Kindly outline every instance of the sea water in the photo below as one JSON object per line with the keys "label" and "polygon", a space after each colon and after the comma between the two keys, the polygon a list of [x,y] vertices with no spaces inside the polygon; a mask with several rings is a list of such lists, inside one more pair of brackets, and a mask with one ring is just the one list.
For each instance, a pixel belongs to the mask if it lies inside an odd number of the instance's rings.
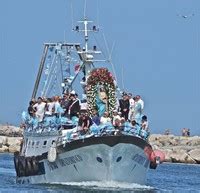
{"label": "sea water", "polygon": [[14,168],[13,158],[13,154],[0,154],[0,192],[55,192],[78,193],[83,193],[87,192],[91,193],[115,193],[113,192],[122,193],[139,193],[143,192],[156,193],[161,192],[167,193],[178,192],[176,193],[188,192],[195,193],[200,192],[200,165],[176,164],[169,164],[165,163],[161,165],[155,170],[149,170],[148,172],[146,185],[142,185],[130,183],[108,182],[84,182],[78,183],[74,182],[59,184],[44,184],[40,185],[24,184],[16,184],[15,180],[16,176]]}

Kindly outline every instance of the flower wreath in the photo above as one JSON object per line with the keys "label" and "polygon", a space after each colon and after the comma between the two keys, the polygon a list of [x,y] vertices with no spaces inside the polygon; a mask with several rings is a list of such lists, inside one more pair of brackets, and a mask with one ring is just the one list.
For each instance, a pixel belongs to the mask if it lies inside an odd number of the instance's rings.
{"label": "flower wreath", "polygon": [[98,69],[93,69],[90,73],[87,79],[87,96],[88,110],[90,115],[92,115],[93,110],[97,110],[96,103],[96,97],[98,90],[98,85],[99,85],[103,86],[106,92],[108,99],[108,111],[111,116],[113,111],[114,111],[116,104],[116,100],[115,93],[116,87],[115,87],[113,75],[109,72],[107,68],[96,68]]}

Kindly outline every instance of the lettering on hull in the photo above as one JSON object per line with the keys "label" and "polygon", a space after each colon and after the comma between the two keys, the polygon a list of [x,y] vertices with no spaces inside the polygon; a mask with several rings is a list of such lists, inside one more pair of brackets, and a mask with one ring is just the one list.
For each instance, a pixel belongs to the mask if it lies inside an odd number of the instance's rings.
{"label": "lettering on hull", "polygon": [[79,155],[74,155],[76,156],[65,157],[67,158],[58,159],[54,162],[47,162],[48,168],[49,166],[50,171],[57,169],[60,167],[63,167],[78,163],[78,162],[82,162],[83,160],[83,158]]}
{"label": "lettering on hull", "polygon": [[136,154],[132,157],[132,161],[133,160],[140,165],[146,167],[144,168],[148,168],[149,162],[150,161],[143,156],[138,154]]}

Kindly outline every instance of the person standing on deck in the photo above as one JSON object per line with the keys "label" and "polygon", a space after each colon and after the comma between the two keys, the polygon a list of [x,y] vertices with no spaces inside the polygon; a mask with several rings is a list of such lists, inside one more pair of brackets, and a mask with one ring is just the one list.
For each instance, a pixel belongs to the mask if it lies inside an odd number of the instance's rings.
{"label": "person standing on deck", "polygon": [[52,115],[54,112],[54,103],[52,98],[48,98],[47,101],[46,105],[46,109],[45,116],[52,116]]}
{"label": "person standing on deck", "polygon": [[135,103],[134,98],[133,99],[132,93],[130,93],[128,94],[130,106],[129,111],[128,118],[131,122],[133,120],[134,114],[134,107]]}
{"label": "person standing on deck", "polygon": [[128,116],[129,112],[130,104],[128,95],[125,93],[123,94],[123,98],[119,100],[119,106],[121,114],[121,117],[124,117],[126,121],[127,119],[128,121]]}
{"label": "person standing on deck", "polygon": [[63,98],[61,100],[60,104],[63,109],[66,110],[67,105],[68,107],[69,101],[69,94],[68,93],[64,93]]}
{"label": "person standing on deck", "polygon": [[141,98],[137,96],[139,96],[138,94],[135,98],[134,113],[134,118],[138,124],[141,124],[142,117],[142,113],[144,106],[140,99]]}
{"label": "person standing on deck", "polygon": [[64,111],[61,106],[60,101],[60,100],[59,96],[55,96],[54,99],[54,110],[55,108],[54,113],[55,115],[59,115],[59,114],[64,112]]}
{"label": "person standing on deck", "polygon": [[35,102],[36,101],[32,100],[29,102],[28,112],[31,117],[34,117],[35,115],[35,110],[33,106],[34,106]]}
{"label": "person standing on deck", "polygon": [[37,103],[32,107],[34,108],[36,112],[35,111],[35,115],[38,120],[38,122],[42,122],[43,120],[45,111],[46,103],[44,102],[43,101],[41,97],[38,97]]}
{"label": "person standing on deck", "polygon": [[69,114],[70,119],[75,116],[78,117],[78,116],[80,109],[79,99],[75,97],[75,94],[71,93],[70,95],[70,99],[67,110],[68,112],[68,116]]}
{"label": "person standing on deck", "polygon": [[141,97],[140,95],[136,95],[137,102],[140,103],[142,112],[143,112],[144,108],[144,102]]}

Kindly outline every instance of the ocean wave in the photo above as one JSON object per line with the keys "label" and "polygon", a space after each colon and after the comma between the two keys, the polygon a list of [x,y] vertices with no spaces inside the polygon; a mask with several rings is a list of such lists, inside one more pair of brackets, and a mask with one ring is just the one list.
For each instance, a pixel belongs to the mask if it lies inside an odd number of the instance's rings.
{"label": "ocean wave", "polygon": [[54,183],[52,184],[57,184],[69,186],[80,187],[83,189],[88,189],[99,190],[131,190],[154,190],[154,188],[150,186],[137,184],[133,183],[120,182],[114,181],[86,181],[84,182],[68,182],[58,183]]}

